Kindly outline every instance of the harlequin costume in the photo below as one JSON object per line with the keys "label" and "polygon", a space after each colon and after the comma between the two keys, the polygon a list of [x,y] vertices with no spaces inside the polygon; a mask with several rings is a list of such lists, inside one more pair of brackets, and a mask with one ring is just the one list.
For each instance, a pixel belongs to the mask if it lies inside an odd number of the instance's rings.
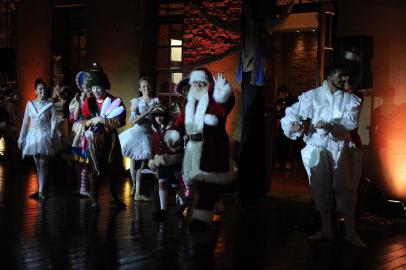
{"label": "harlequin costume", "polygon": [[[125,204],[120,201],[118,197],[117,186],[117,176],[122,164],[121,146],[118,138],[117,129],[125,125],[125,120],[126,114],[124,106],[119,98],[115,97],[108,93],[104,92],[102,96],[98,98],[94,96],[85,99],[82,109],[82,115],[87,119],[92,119],[103,114],[103,104],[115,102],[123,109],[121,113],[113,117],[103,117],[103,123],[88,127],[85,133],[86,141],[88,145],[89,155],[91,163],[91,170],[92,176],[90,179],[90,190],[93,201],[92,207],[98,210],[98,183],[103,175],[109,180],[109,187],[112,199],[112,204],[121,208],[125,208]],[[90,71],[87,87],[98,86],[106,90],[110,88],[110,84],[106,75],[100,67],[96,65]]]}
{"label": "harlequin costume", "polygon": [[76,163],[75,167],[77,174],[77,178],[79,179],[78,186],[75,192],[83,196],[89,196],[88,179],[89,175],[89,155],[86,140],[84,136],[85,128],[85,122],[87,119],[83,116],[81,112],[83,104],[82,101],[87,94],[83,88],[83,85],[87,83],[87,80],[89,76],[89,72],[81,71],[76,75],[75,81],[77,86],[80,92],[76,95],[79,95],[79,100],[76,99],[76,97],[72,99],[69,105],[69,119],[72,123],[71,138],[71,154],[73,159]]}

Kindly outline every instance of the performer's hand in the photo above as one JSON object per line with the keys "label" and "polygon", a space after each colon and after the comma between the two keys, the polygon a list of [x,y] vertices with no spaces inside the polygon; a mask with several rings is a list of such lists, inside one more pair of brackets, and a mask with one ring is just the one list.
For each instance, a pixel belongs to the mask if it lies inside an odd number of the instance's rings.
{"label": "performer's hand", "polygon": [[298,122],[294,122],[292,126],[292,131],[294,132],[298,132],[302,130],[303,129],[302,125]]}
{"label": "performer's hand", "polygon": [[217,78],[217,80],[215,80],[215,85],[219,88],[223,88],[226,83],[224,76],[220,73],[218,73]]}
{"label": "performer's hand", "polygon": [[18,147],[20,150],[24,150],[22,149],[23,147],[23,142],[19,141],[18,143]]}
{"label": "performer's hand", "polygon": [[90,119],[85,122],[85,126],[87,127],[91,126],[92,120]]}
{"label": "performer's hand", "polygon": [[131,102],[130,111],[133,112],[135,111],[137,106],[136,106],[132,103]]}
{"label": "performer's hand", "polygon": [[95,125],[99,124],[103,124],[105,123],[104,118],[100,116],[97,116],[91,119],[92,120],[92,124]]}
{"label": "performer's hand", "polygon": [[318,121],[315,126],[316,128],[321,129],[325,129],[327,127],[327,123],[323,121]]}
{"label": "performer's hand", "polygon": [[94,120],[96,118],[92,118],[92,119],[87,120],[85,124],[86,126],[87,127],[91,127],[89,126],[95,125]]}

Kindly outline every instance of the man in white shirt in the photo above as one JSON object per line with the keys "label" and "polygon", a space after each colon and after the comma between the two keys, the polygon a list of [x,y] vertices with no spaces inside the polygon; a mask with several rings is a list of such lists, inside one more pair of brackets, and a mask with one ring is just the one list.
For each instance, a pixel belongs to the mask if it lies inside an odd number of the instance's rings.
{"label": "man in white shirt", "polygon": [[321,216],[322,226],[320,231],[308,238],[312,240],[332,239],[334,237],[331,227],[331,213],[333,206],[333,200],[335,199],[338,211],[344,215],[346,233],[345,241],[357,247],[366,247],[365,243],[361,240],[355,230],[354,223],[354,212],[360,171],[362,162],[361,157],[354,162],[354,151],[355,145],[351,138],[351,131],[358,127],[361,99],[354,95],[343,91],[345,84],[348,79],[348,74],[346,66],[339,64],[335,64],[327,71],[327,78],[320,87],[306,92],[299,97],[299,101],[286,109],[286,115],[281,120],[281,125],[286,136],[292,139],[296,139],[304,135],[303,139],[306,145],[301,152],[303,162],[309,178],[310,188],[315,205]]}

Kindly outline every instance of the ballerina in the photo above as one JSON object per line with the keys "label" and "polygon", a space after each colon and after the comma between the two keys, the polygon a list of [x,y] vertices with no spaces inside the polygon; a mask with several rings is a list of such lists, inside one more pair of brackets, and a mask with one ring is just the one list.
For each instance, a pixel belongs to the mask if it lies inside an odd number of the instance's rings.
{"label": "ballerina", "polygon": [[54,156],[62,147],[60,136],[57,130],[57,116],[54,103],[47,99],[48,90],[43,80],[39,78],[35,82],[35,89],[36,99],[28,102],[26,106],[25,112],[18,142],[18,146],[22,151],[23,158],[26,156],[33,156],[36,166],[38,177],[38,191],[33,193],[28,197],[41,200],[45,200],[44,189],[48,174],[48,161],[50,156]]}
{"label": "ballerina", "polygon": [[151,95],[151,89],[149,79],[144,77],[139,80],[138,84],[141,97],[135,98],[131,100],[131,115],[129,121],[133,126],[120,134],[119,137],[123,156],[127,156],[131,159],[130,170],[133,186],[131,193],[134,197],[134,201],[151,201],[151,199],[140,193],[141,173],[141,169],[146,165],[146,161],[151,158],[151,136],[152,132],[151,127],[152,122],[149,114],[156,106],[159,103],[158,98],[153,98]]}

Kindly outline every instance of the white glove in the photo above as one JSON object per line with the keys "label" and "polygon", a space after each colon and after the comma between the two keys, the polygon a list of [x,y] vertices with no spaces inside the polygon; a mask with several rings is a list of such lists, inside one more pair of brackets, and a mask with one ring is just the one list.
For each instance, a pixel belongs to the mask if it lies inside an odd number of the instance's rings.
{"label": "white glove", "polygon": [[223,89],[226,83],[226,81],[224,77],[221,73],[218,73],[217,78],[217,80],[215,79],[214,78],[215,82],[215,86],[219,88],[219,89]]}

